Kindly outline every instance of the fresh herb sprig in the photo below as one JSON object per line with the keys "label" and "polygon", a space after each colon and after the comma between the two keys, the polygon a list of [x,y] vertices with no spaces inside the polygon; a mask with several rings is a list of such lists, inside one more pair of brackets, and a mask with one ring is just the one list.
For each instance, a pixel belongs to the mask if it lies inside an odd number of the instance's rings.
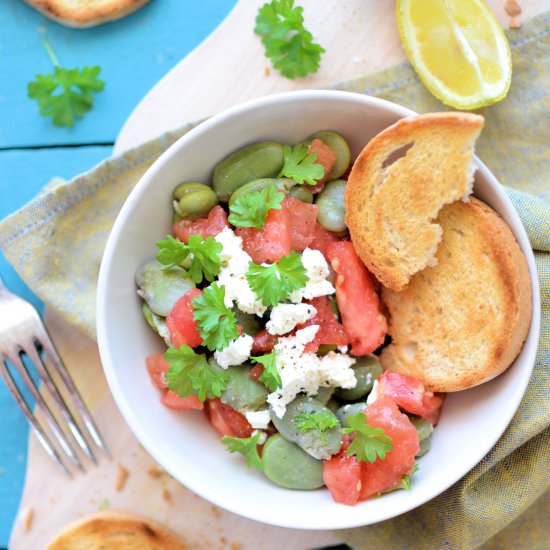
{"label": "fresh herb sprig", "polygon": [[265,49],[265,56],[270,59],[273,67],[285,77],[291,79],[298,77],[303,77],[318,70],[320,63],[321,56],[325,51],[323,47],[313,41],[313,35],[304,27],[303,8],[298,6],[294,6],[294,0],[274,0],[266,3],[259,9],[256,19],[255,33],[260,36]]}
{"label": "fresh herb sprig", "polygon": [[342,429],[342,433],[349,434],[354,434],[354,438],[346,452],[349,456],[355,456],[357,461],[369,462],[373,462],[378,458],[385,461],[386,453],[393,451],[393,443],[390,437],[385,434],[383,428],[376,428],[371,426],[365,422],[366,419],[364,413],[358,413],[347,418],[349,427]]}
{"label": "fresh herb sprig", "polygon": [[297,429],[302,432],[313,431],[317,431],[321,436],[321,440],[324,445],[325,441],[325,437],[324,432],[338,426],[339,422],[335,415],[329,411],[318,411],[316,412],[302,412],[297,415],[294,420],[294,423]]}
{"label": "fresh herb sprig", "polygon": [[271,209],[281,210],[282,206],[281,204],[284,198],[284,193],[280,192],[275,184],[272,184],[259,191],[254,191],[238,196],[230,206],[229,222],[235,226],[242,227],[252,227],[259,230],[263,229],[268,214]]}
{"label": "fresh herb sprig", "polygon": [[307,145],[299,144],[291,148],[286,145],[283,148],[283,166],[278,177],[285,177],[291,179],[300,184],[306,183],[310,185],[316,185],[319,180],[323,178],[325,174],[325,170],[323,166],[316,163],[317,157],[317,152],[309,152]]}
{"label": "fresh herb sprig", "polygon": [[75,121],[93,108],[94,100],[94,93],[102,92],[106,83],[97,77],[101,71],[100,66],[85,66],[81,69],[69,69],[61,67],[50,44],[44,40],[44,46],[54,67],[53,72],[48,74],[36,74],[34,79],[27,84],[27,94],[29,98],[37,101],[40,115],[44,117],[51,117],[52,121],[55,126],[73,127]]}
{"label": "fresh herb sprig", "polygon": [[228,436],[224,436],[221,440],[223,444],[227,446],[230,453],[238,452],[245,457],[249,468],[255,468],[262,472],[263,472],[263,464],[257,449],[262,432],[259,432],[247,438],[240,438]]}
{"label": "fresh herb sprig", "polygon": [[282,381],[276,365],[276,354],[274,350],[272,353],[261,356],[251,357],[251,361],[262,364],[263,368],[263,371],[259,378],[259,379],[269,390],[274,391],[282,387]]}

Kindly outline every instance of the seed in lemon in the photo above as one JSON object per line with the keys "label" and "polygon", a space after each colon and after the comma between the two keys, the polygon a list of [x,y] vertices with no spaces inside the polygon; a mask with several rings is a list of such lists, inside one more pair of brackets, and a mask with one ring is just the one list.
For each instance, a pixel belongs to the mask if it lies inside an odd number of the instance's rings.
{"label": "seed in lemon", "polygon": [[509,45],[500,25],[482,0],[397,0],[397,20],[403,46],[418,75],[428,89],[445,104],[460,109],[473,109],[492,104],[504,98],[510,86],[512,69]]}

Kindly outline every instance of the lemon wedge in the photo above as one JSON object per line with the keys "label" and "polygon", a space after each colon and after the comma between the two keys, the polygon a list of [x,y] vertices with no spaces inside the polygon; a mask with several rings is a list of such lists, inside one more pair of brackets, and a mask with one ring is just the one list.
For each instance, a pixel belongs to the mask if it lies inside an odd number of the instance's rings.
{"label": "lemon wedge", "polygon": [[512,65],[508,42],[499,23],[482,0],[397,0],[397,20],[402,42],[409,59],[420,78],[431,93],[444,103],[455,108],[468,110],[486,106],[501,100],[506,96],[511,83]]}

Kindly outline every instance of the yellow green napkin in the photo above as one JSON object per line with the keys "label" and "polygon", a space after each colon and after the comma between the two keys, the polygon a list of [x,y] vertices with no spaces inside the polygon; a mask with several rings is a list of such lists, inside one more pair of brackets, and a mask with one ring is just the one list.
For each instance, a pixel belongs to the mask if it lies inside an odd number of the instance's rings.
{"label": "yellow green napkin", "polygon": [[[525,225],[535,252],[542,293],[542,320],[541,339],[533,376],[519,409],[504,435],[486,457],[458,483],[435,499],[414,511],[376,525],[340,532],[354,549],[469,549],[473,548],[529,550],[550,548],[550,498],[547,490],[550,484],[550,85],[550,14],[546,13],[526,23],[520,30],[509,32],[514,66],[513,82],[508,98],[500,104],[482,110],[487,123],[477,147],[478,153],[500,181],[504,184]],[[21,276],[40,298],[89,335],[94,336],[95,285],[104,245],[115,217],[128,194],[140,177],[160,153],[191,128],[191,124],[109,160],[68,182],[57,181],[27,205],[0,223],[0,247]],[[385,71],[349,82],[336,84],[332,87],[384,97],[420,112],[437,111],[445,108],[425,90],[407,63]]]}

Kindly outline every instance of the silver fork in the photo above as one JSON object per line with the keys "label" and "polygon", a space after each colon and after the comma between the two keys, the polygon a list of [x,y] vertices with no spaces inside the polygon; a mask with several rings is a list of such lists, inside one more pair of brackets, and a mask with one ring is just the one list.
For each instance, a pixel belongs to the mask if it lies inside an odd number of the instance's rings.
{"label": "silver fork", "polygon": [[[14,380],[7,363],[9,361],[18,373],[35,401],[38,408],[42,413],[51,433],[68,460],[79,470],[84,471],[84,467],[74,447],[75,443],[93,463],[97,464],[97,459],[84,433],[92,440],[95,445],[109,455],[107,448],[93,420],[91,415],[53,344],[35,308],[29,303],[10,292],[4,285],[0,277],[0,372],[9,390],[32,427],[39,441],[48,454],[62,469],[67,475],[72,476],[71,472],[37,419]],[[69,429],[70,439],[66,436],[32,378],[23,359],[24,355],[33,363],[44,386],[52,397]],[[80,416],[86,430],[81,430],[52,377],[52,372],[56,372]]]}

